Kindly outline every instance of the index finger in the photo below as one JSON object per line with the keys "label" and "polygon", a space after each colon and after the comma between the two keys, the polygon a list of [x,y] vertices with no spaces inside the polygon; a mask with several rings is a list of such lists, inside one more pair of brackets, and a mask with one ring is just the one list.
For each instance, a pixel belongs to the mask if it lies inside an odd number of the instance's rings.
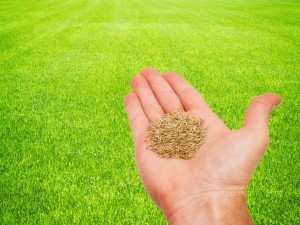
{"label": "index finger", "polygon": [[149,121],[145,114],[143,110],[140,102],[138,98],[135,93],[129,93],[125,98],[125,106],[127,113],[135,144],[136,143],[137,143],[139,137],[147,131],[149,125]]}

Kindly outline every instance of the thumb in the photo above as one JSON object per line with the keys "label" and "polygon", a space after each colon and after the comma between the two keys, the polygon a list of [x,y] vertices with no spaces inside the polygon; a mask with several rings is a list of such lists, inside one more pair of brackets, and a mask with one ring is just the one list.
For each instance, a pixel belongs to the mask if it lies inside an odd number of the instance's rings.
{"label": "thumb", "polygon": [[248,128],[257,133],[263,134],[267,134],[268,132],[268,123],[270,116],[271,112],[278,106],[280,105],[282,101],[281,97],[275,94],[264,94],[257,97],[252,101],[247,110],[246,115],[243,126],[244,128]]}

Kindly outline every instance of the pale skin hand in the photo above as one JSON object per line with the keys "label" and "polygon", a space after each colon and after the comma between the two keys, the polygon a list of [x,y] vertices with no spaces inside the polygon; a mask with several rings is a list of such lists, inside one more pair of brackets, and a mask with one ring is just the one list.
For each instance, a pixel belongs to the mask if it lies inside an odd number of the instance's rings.
{"label": "pale skin hand", "polygon": [[[125,99],[125,104],[134,140],[136,162],[142,182],[150,196],[162,211],[170,224],[253,224],[248,212],[246,202],[246,189],[251,177],[269,145],[268,122],[271,111],[281,103],[281,98],[274,94],[267,94],[257,97],[250,105],[246,113],[244,124],[240,130],[232,131],[214,114],[200,94],[182,77],[175,73],[167,73],[163,75],[150,68],[142,71],[140,75],[133,78],[131,82],[134,92],[127,95]],[[147,148],[145,141],[149,124],[166,113],[171,112],[179,108],[191,115],[200,116],[204,119],[207,126],[207,138],[205,143],[192,159],[188,160],[176,159],[167,159],[161,158]]]}

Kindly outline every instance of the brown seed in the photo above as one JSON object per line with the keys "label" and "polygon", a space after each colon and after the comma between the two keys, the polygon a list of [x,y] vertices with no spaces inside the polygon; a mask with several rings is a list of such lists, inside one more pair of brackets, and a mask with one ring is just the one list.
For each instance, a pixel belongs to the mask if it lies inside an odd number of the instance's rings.
{"label": "brown seed", "polygon": [[167,114],[151,123],[148,132],[146,139],[147,144],[149,149],[155,152],[159,156],[165,158],[173,158],[188,159],[192,158],[200,147],[204,144],[206,136],[206,127],[202,118],[198,117],[194,117],[185,113],[181,110],[177,110],[177,111]]}

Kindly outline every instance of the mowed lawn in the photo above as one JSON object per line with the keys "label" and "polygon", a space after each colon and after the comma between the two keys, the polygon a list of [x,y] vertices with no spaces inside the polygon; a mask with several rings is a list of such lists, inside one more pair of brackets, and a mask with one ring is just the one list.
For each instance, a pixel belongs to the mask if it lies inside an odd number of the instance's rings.
{"label": "mowed lawn", "polygon": [[273,114],[270,124],[271,144],[255,174],[247,191],[250,212],[256,224],[300,224],[300,97],[300,1],[270,1],[258,0],[254,1],[168,0],[117,0],[21,1],[1,0],[0,5],[0,224],[166,224],[163,216],[147,195],[139,179],[135,164],[132,138],[123,104],[124,95],[131,91],[129,80],[146,67],[153,67],[162,72],[175,71],[181,74],[198,89],[218,116],[224,120],[231,129],[237,129],[241,127],[247,106],[254,97],[262,93],[276,93],[282,96],[283,104]]}

